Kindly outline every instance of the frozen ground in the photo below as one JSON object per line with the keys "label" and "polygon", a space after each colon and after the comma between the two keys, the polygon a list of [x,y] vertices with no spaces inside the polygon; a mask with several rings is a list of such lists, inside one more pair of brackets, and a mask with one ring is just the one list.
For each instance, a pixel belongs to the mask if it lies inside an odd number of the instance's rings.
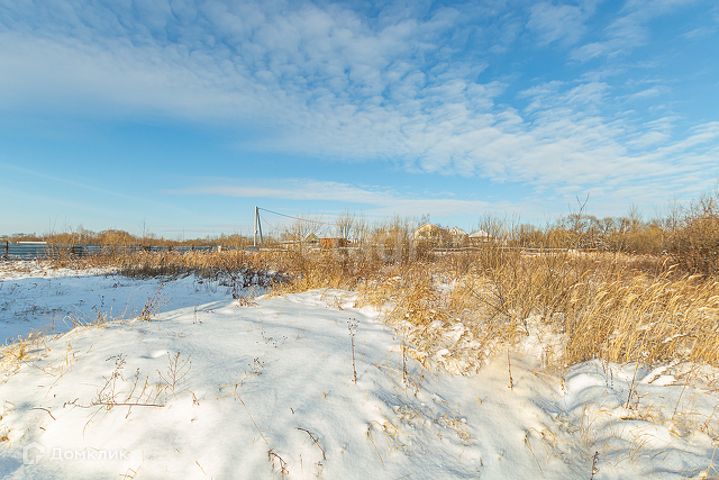
{"label": "frozen ground", "polygon": [[[442,479],[446,478],[523,479],[718,478],[719,393],[714,370],[679,364],[654,370],[594,362],[577,365],[562,374],[544,371],[530,355],[512,354],[512,390],[506,357],[497,359],[474,376],[457,376],[425,370],[408,357],[404,370],[400,342],[372,309],[353,309],[354,299],[350,292],[327,291],[235,302],[225,287],[214,288],[189,277],[162,284],[164,306],[149,320],[116,321],[75,328],[66,333],[6,347],[0,365],[0,478],[211,478]],[[95,310],[81,310],[111,290],[116,307],[140,308],[159,285],[156,280],[131,280],[100,276],[29,278],[2,281],[0,301],[41,308],[77,308],[93,319]],[[1,311],[2,321],[18,326],[17,306]],[[356,323],[356,380],[354,384],[350,327]]]}
{"label": "frozen ground", "polygon": [[76,325],[93,323],[99,320],[137,317],[147,304],[155,313],[227,299],[232,293],[227,281],[197,278],[192,275],[170,281],[164,278],[156,278],[137,280],[118,275],[109,270],[90,270],[50,269],[48,262],[0,262],[0,344],[17,340],[18,336],[27,336],[30,332],[47,333],[60,333],[68,331]]}

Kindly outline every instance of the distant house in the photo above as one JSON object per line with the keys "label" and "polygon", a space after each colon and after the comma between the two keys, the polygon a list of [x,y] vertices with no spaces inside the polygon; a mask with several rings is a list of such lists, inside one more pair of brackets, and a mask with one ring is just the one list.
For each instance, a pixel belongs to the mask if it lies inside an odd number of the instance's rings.
{"label": "distant house", "polygon": [[493,237],[487,232],[481,229],[471,233],[468,237],[470,244],[474,245],[481,244],[492,241]]}
{"label": "distant house", "polygon": [[428,223],[421,226],[416,229],[413,236],[415,241],[431,243],[438,246],[463,246],[467,244],[468,235],[465,231],[458,227],[444,228],[438,225]]}
{"label": "distant house", "polygon": [[457,247],[466,245],[468,241],[468,235],[465,231],[458,227],[453,227],[447,230],[449,243],[453,246]]}
{"label": "distant house", "polygon": [[468,236],[466,232],[462,229],[458,227],[453,227],[449,229],[448,230],[448,234],[453,237],[466,237]]}
{"label": "distant house", "polygon": [[414,240],[422,242],[430,242],[436,245],[451,246],[463,246],[468,243],[469,235],[459,227],[445,228],[435,224],[427,223],[417,228],[414,233]]}
{"label": "distant house", "polygon": [[315,244],[319,242],[319,238],[316,234],[312,233],[308,233],[304,238],[302,242]]}
{"label": "distant house", "polygon": [[345,247],[349,246],[349,242],[347,239],[339,237],[325,237],[319,239],[319,243],[321,248],[325,249],[329,249]]}
{"label": "distant house", "polygon": [[415,240],[420,241],[439,241],[446,235],[446,231],[438,225],[434,224],[427,223],[417,228],[414,232],[413,236]]}

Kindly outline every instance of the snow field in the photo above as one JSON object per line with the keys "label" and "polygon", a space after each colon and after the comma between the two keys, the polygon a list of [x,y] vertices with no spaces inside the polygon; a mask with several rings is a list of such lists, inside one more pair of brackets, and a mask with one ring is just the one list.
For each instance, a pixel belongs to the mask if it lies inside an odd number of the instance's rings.
{"label": "snow field", "polygon": [[[408,356],[403,363],[401,341],[372,308],[356,309],[352,292],[314,291],[280,297],[260,297],[244,302],[232,301],[227,287],[189,277],[165,282],[96,276],[17,279],[4,280],[0,289],[1,321],[20,333],[24,316],[36,328],[50,318],[46,310],[70,311],[93,318],[100,297],[115,308],[136,313],[159,289],[161,299],[150,321],[120,320],[74,328],[63,334],[28,341],[21,360],[15,343],[3,351],[0,397],[0,478],[238,478],[341,479],[544,478],[609,479],[632,478],[716,478],[718,474],[719,396],[716,370],[694,365],[671,365],[653,369],[595,361],[576,365],[561,373],[544,370],[534,354],[511,352],[512,389],[508,388],[510,371],[506,356],[496,358],[476,375],[460,376],[425,369]],[[355,322],[357,384],[353,382],[351,341],[348,323]],[[36,316],[21,309],[35,305],[39,310]]]}

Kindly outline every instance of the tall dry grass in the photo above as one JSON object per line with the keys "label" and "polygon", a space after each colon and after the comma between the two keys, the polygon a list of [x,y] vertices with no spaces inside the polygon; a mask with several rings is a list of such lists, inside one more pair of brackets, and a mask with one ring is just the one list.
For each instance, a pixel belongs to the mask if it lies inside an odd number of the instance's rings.
{"label": "tall dry grass", "polygon": [[[655,254],[595,251],[590,253],[578,249],[550,250],[530,255],[512,244],[530,241],[540,245],[580,244],[603,238],[583,229],[581,217],[574,220],[575,231],[556,229],[536,230],[495,226],[495,236],[504,231],[504,237],[467,251],[437,253],[426,243],[413,242],[410,223],[396,220],[366,235],[366,243],[351,249],[304,249],[264,251],[188,252],[162,252],[90,257],[77,260],[85,266],[110,266],[129,276],[179,275],[192,272],[205,276],[243,272],[280,272],[274,291],[278,294],[321,288],[339,288],[359,291],[359,302],[384,308],[386,321],[407,333],[417,358],[429,361],[440,349],[461,349],[460,356],[479,364],[486,356],[508,344],[518,344],[539,332],[559,340],[552,353],[553,362],[564,365],[593,358],[622,362],[697,361],[719,366],[719,284],[717,280],[719,253],[719,215],[714,202],[707,201],[661,232],[661,243],[672,251]],[[647,235],[659,235],[657,228],[645,228],[636,220],[625,222],[624,246]]]}
{"label": "tall dry grass", "polygon": [[676,360],[704,362],[719,366],[719,282],[709,277],[685,274],[662,259],[598,253],[589,254],[555,253],[528,256],[518,252],[489,246],[482,251],[469,254],[447,255],[440,259],[380,264],[358,276],[359,269],[347,269],[346,261],[335,263],[330,255],[305,260],[303,277],[282,287],[284,292],[328,287],[357,289],[360,293],[359,302],[386,308],[385,320],[409,333],[419,356],[426,359],[439,349],[439,337],[460,323],[474,346],[462,355],[487,356],[502,345],[518,343],[540,329],[561,339],[560,351],[554,352],[556,362],[566,365],[594,358],[620,362],[640,361],[649,364]]}
{"label": "tall dry grass", "polygon": [[719,285],[716,281],[695,275],[677,274],[671,266],[657,274],[647,272],[621,257],[610,258],[600,254],[572,257],[562,253],[537,257],[521,257],[508,260],[499,268],[469,273],[462,278],[452,293],[453,308],[481,312],[481,318],[472,325],[481,329],[488,328],[507,342],[515,342],[530,334],[530,321],[537,321],[551,332],[561,336],[564,347],[560,357],[565,365],[594,358],[620,362],[639,361],[653,363],[674,360],[704,361],[719,366]]}

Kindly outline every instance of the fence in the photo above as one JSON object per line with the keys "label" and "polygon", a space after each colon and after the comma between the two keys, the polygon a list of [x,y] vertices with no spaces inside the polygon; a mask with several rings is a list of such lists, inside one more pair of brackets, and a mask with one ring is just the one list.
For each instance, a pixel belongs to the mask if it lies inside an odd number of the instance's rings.
{"label": "fence", "polygon": [[125,245],[116,246],[104,245],[65,245],[47,244],[43,242],[21,242],[15,243],[6,241],[0,244],[0,255],[3,259],[26,260],[57,258],[63,256],[81,257],[102,254],[115,254],[132,253],[142,251],[154,252],[173,251],[183,253],[193,251],[202,251],[206,252],[217,251],[219,247],[213,246],[197,246],[193,245],[187,246]]}
{"label": "fence", "polygon": [[[82,257],[103,254],[108,255],[133,253],[142,251],[151,252],[175,252],[184,253],[193,251],[212,252],[241,249],[248,250],[257,250],[252,246],[238,247],[195,245],[166,246],[158,245],[68,245],[47,244],[43,242],[0,242],[0,259],[24,260],[47,259],[59,258],[63,256]],[[495,248],[506,250],[517,250],[524,254],[535,255],[564,252],[590,252],[599,250],[585,248],[581,249],[511,246],[494,244]],[[474,245],[449,247],[437,246],[432,247],[431,251],[437,254],[449,254],[465,252],[477,252],[487,247]],[[328,245],[307,245],[308,250],[320,250],[321,246],[337,250],[352,250],[360,247],[355,245],[332,244],[328,247]],[[283,243],[265,246],[261,250],[272,251],[282,251],[292,247],[295,243]]]}

